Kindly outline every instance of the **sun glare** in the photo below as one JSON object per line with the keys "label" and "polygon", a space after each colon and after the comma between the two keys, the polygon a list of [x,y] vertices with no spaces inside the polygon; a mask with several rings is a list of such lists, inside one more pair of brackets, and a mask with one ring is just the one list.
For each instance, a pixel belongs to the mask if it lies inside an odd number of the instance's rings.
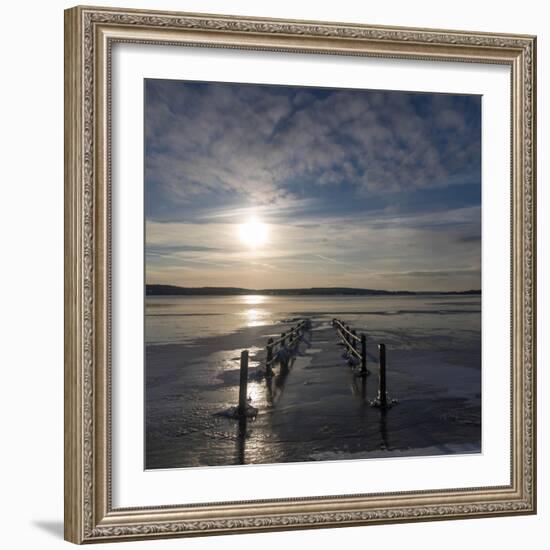
{"label": "sun glare", "polygon": [[252,218],[239,226],[239,237],[241,242],[251,248],[255,249],[263,245],[267,240],[267,226],[256,218]]}

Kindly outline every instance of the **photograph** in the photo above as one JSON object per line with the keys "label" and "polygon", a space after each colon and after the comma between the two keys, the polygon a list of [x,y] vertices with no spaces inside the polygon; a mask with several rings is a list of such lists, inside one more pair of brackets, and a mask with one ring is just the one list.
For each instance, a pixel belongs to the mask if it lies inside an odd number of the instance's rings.
{"label": "photograph", "polygon": [[482,452],[481,277],[482,95],[177,80],[144,78],[144,248],[145,466],[146,470],[474,454]]}

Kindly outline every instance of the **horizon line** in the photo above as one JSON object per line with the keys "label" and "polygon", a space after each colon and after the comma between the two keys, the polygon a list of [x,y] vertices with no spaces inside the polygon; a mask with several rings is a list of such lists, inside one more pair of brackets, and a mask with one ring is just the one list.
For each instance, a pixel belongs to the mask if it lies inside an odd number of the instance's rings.
{"label": "horizon line", "polygon": [[181,286],[176,284],[166,283],[145,283],[145,287],[166,287],[185,290],[203,290],[207,289],[222,290],[237,290],[253,292],[280,291],[313,290],[349,290],[400,293],[465,293],[469,292],[482,293],[481,288],[470,288],[459,290],[435,290],[431,289],[417,290],[408,290],[404,289],[392,290],[377,288],[373,288],[346,286],[321,286],[299,287],[278,287],[253,288],[234,286]]}

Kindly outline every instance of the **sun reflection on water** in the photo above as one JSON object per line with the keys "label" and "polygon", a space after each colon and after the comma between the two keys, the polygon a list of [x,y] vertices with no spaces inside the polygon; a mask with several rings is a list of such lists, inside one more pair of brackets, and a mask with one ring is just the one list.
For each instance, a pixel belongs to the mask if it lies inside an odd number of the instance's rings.
{"label": "sun reflection on water", "polygon": [[258,309],[253,308],[243,311],[246,318],[246,323],[248,327],[253,327],[260,326],[265,324],[265,319],[267,315],[267,311]]}
{"label": "sun reflection on water", "polygon": [[244,295],[246,296],[242,296],[242,299],[245,304],[250,305],[256,305],[265,303],[267,299],[267,296],[259,295]]}
{"label": "sun reflection on water", "polygon": [[[248,397],[251,403],[257,405],[259,400],[263,397],[263,392],[261,386],[257,382],[253,382],[248,385]],[[261,400],[265,403],[265,398]]]}
{"label": "sun reflection on water", "polygon": [[[256,327],[265,325],[269,323],[270,316],[270,312],[266,309],[254,307],[248,307],[241,312],[241,314],[245,319],[246,327]],[[261,305],[267,302],[269,298],[268,296],[258,295],[247,295],[239,297],[244,306],[256,306]]]}

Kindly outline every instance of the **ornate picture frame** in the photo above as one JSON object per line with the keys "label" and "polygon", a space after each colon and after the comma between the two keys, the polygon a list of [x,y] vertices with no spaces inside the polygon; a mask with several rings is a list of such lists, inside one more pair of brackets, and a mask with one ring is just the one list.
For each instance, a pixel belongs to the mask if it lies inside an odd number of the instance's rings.
{"label": "ornate picture frame", "polygon": [[[65,524],[65,540],[80,543],[344,526],[536,513],[536,279],[536,170],[536,38],[532,36],[374,26],[101,8],[77,7],[65,11]],[[111,171],[111,52],[115,43],[128,43],[285,52],[507,65],[511,73],[511,247],[511,440],[510,483],[503,486],[313,497],[124,508],[114,508],[112,503],[111,346]]]}

